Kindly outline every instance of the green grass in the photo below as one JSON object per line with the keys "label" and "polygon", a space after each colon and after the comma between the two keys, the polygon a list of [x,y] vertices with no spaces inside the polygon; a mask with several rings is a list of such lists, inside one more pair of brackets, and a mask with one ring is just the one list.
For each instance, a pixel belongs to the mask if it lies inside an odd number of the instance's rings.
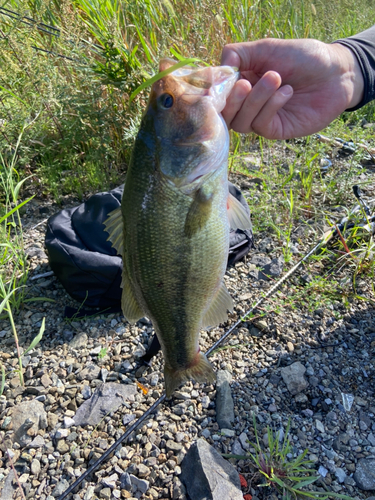
{"label": "green grass", "polygon": [[332,492],[320,491],[305,488],[318,481],[319,477],[312,473],[311,467],[312,462],[306,459],[307,449],[295,458],[289,459],[292,449],[289,437],[290,419],[283,438],[279,440],[279,432],[273,433],[272,429],[267,426],[268,449],[264,449],[260,444],[256,423],[255,416],[253,416],[253,425],[255,436],[255,443],[250,443],[254,452],[244,456],[234,455],[223,455],[228,458],[233,458],[241,460],[248,460],[253,468],[255,468],[262,484],[258,484],[258,487],[271,487],[282,495],[283,500],[287,500],[309,498],[326,500],[330,498],[336,498],[344,500],[349,500],[352,498],[345,495]]}
{"label": "green grass", "polygon": [[[28,267],[24,249],[21,214],[28,200],[22,189],[26,184],[38,196],[48,196],[59,202],[64,195],[72,193],[82,198],[91,193],[118,185],[124,180],[131,149],[146,102],[148,90],[146,83],[156,73],[160,57],[196,58],[213,65],[219,64],[223,44],[267,37],[286,38],[314,37],[327,42],[356,33],[368,27],[375,15],[375,4],[367,0],[306,1],[302,0],[182,0],[10,0],[2,6],[36,19],[37,24],[24,24],[22,18],[12,19],[0,12],[0,313],[8,317],[16,343],[19,375],[22,383],[22,358],[14,319],[25,300]],[[310,228],[339,221],[337,209],[355,205],[350,186],[360,183],[366,188],[366,182],[359,179],[364,170],[359,164],[365,153],[359,148],[344,165],[337,163],[324,175],[320,168],[319,159],[336,155],[333,147],[310,137],[282,142],[266,140],[254,135],[243,136],[232,132],[229,169],[244,181],[255,233],[259,238],[271,234],[277,242],[271,257],[282,254],[289,268],[301,257],[292,253],[295,228]],[[317,255],[266,304],[262,314],[273,312],[280,314],[296,309],[311,313],[318,308],[341,305],[331,313],[338,315],[355,300],[364,300],[373,305],[374,290],[365,296],[358,285],[363,278],[372,284],[374,276],[374,241],[362,227],[346,232]],[[268,429],[269,450],[261,449],[254,422],[255,438],[254,453],[248,457],[267,486],[273,487],[287,499],[299,497],[322,498],[348,498],[342,495],[305,489],[317,480],[303,454],[292,460],[287,459],[290,448],[287,433],[283,443]],[[345,113],[322,132],[329,137],[374,145],[373,130],[360,127],[362,120],[375,122],[375,105],[371,104],[353,113]],[[6,373],[0,364],[0,396],[4,389]],[[44,323],[29,349],[33,348],[42,338]],[[311,282],[301,283],[302,272],[312,274]],[[302,235],[297,239],[304,252],[307,246]],[[130,103],[130,98],[143,83],[143,88]],[[322,233],[316,228],[315,244]],[[104,347],[98,357],[107,354]]]}
{"label": "green grass", "polygon": [[[129,95],[156,71],[159,57],[196,57],[210,64],[218,64],[224,43],[256,39],[266,36],[283,38],[314,37],[327,41],[352,34],[369,26],[368,19],[374,18],[375,6],[365,0],[358,2],[351,1],[316,2],[281,0],[251,2],[247,0],[226,0],[221,3],[213,0],[151,0],[147,2],[136,0],[65,0],[61,2],[50,0],[9,0],[4,6],[56,29],[36,24],[29,25],[22,23],[22,19],[12,19],[0,13],[1,30],[0,47],[0,150],[10,155],[25,123],[29,125],[21,143],[19,163],[25,173],[36,174],[33,182],[39,194],[52,194],[58,202],[65,194],[74,193],[79,196],[120,183],[124,175],[139,116],[145,104],[146,90],[129,106]],[[362,111],[349,118],[357,120],[368,112]],[[263,142],[263,149],[269,149],[268,141]]]}

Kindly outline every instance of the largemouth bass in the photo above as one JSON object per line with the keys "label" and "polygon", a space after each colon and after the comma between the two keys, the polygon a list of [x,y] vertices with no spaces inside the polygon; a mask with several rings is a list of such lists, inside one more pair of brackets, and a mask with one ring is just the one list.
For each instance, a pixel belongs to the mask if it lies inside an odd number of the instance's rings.
{"label": "largemouth bass", "polygon": [[[227,321],[227,311],[232,309],[232,300],[223,282],[229,247],[229,227],[249,228],[251,222],[241,204],[228,194],[227,167],[229,148],[229,133],[220,113],[237,78],[235,69],[223,66],[198,68],[184,67],[171,73],[153,84],[148,102],[135,143],[125,184],[121,207],[110,214],[105,224],[112,243],[123,259],[122,307],[125,318],[132,323],[147,315],[151,319],[162,348],[165,362],[164,372],[167,397],[184,381],[191,379],[201,382],[215,380],[213,368],[199,349],[199,330],[209,326],[214,326]],[[163,71],[173,65],[175,61],[162,59],[159,70]]]}

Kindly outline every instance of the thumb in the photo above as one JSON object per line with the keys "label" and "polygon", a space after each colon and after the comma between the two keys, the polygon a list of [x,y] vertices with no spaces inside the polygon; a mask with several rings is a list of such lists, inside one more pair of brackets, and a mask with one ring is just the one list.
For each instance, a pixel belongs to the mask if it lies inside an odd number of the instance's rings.
{"label": "thumb", "polygon": [[221,60],[221,65],[224,65],[233,67],[240,68],[241,62],[239,55],[237,53],[233,48],[233,43],[232,45],[228,45],[224,46],[222,53]]}

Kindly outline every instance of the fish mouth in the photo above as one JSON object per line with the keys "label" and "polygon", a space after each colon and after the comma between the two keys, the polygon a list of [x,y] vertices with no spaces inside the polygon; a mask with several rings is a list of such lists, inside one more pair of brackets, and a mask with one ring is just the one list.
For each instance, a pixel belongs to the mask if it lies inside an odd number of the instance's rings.
{"label": "fish mouth", "polygon": [[226,100],[235,84],[239,78],[240,74],[237,68],[229,66],[217,66],[215,67],[183,68],[172,73],[178,80],[183,81],[182,85],[186,88],[183,96],[187,103],[194,103],[194,101],[203,96],[211,98],[213,106],[219,114],[225,107]]}

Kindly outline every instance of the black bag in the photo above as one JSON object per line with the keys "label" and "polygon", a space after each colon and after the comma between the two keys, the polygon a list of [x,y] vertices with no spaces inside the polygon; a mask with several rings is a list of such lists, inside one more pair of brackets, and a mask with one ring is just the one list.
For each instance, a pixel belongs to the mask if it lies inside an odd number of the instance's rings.
{"label": "black bag", "polygon": [[[121,293],[122,260],[110,243],[103,224],[109,213],[117,208],[120,204],[124,185],[122,185],[112,191],[95,194],[79,206],[62,210],[48,219],[45,243],[48,253],[50,267],[71,297],[84,304],[84,307],[99,307],[103,309],[110,308],[111,311],[120,311]],[[228,265],[232,265],[248,253],[253,244],[252,230],[243,231],[238,229],[230,232],[230,245],[228,261]],[[246,208],[250,219],[250,210],[239,189],[229,183],[229,190]]]}

